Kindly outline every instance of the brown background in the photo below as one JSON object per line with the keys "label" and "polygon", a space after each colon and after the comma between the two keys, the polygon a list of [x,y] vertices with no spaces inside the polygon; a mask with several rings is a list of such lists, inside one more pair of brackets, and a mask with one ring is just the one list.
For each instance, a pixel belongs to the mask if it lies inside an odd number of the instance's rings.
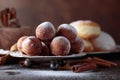
{"label": "brown background", "polygon": [[97,22],[101,25],[102,29],[103,30],[111,34],[115,39],[118,45],[119,43],[120,45],[120,33],[119,35],[120,27],[120,0],[0,0],[0,10],[2,10],[8,7],[10,8],[13,7],[17,9],[17,14],[21,24],[22,25],[26,26],[25,25],[33,27],[35,27],[39,24],[44,21],[51,21],[55,26],[57,28],[59,24],[64,23],[69,23],[75,20],[78,20],[83,19],[83,20],[87,19],[92,20]]}

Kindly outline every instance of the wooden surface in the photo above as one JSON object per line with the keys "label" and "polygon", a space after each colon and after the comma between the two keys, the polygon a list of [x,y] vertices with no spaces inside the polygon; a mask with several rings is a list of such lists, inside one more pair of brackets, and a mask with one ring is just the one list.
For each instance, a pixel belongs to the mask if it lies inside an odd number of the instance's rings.
{"label": "wooden surface", "polygon": [[[93,71],[89,71],[77,73],[71,72],[73,71],[66,70],[62,71],[64,70],[58,71],[53,71],[46,67],[42,67],[41,64],[39,67],[29,68],[22,68],[17,65],[3,65],[5,66],[0,66],[0,80],[120,80],[120,65],[119,67],[109,68],[98,68],[98,69]],[[118,62],[116,63],[120,64],[120,60],[117,60],[113,62]]]}
{"label": "wooden surface", "polygon": [[15,44],[20,37],[25,35],[28,36],[35,34],[34,33],[33,29],[28,27],[23,26],[25,27],[21,28],[0,28],[0,49],[2,49],[9,50],[12,45]]}
{"label": "wooden surface", "polygon": [[[10,61],[14,61],[10,63],[5,65],[1,65],[0,68],[0,80],[120,80],[120,51],[112,53],[110,53],[104,54],[106,53],[98,54],[94,55],[96,54],[89,54],[81,58],[94,57],[99,57],[99,58],[111,61],[116,63],[119,65],[116,67],[108,68],[98,67],[97,69],[93,70],[87,71],[76,73],[73,72],[69,70],[55,70],[57,71],[50,70],[50,63],[41,62],[37,63],[33,63],[31,64],[32,66],[28,68],[26,67],[20,67],[19,62],[20,60],[21,62],[21,58],[14,58]],[[35,64],[37,65],[34,65]]]}
{"label": "wooden surface", "polygon": [[25,25],[35,27],[39,24],[44,21],[50,21],[56,26],[54,27],[58,27],[59,24],[64,23],[69,23],[75,20],[86,19],[92,20],[97,22],[101,25],[102,29],[103,30],[107,32],[113,36],[113,38],[115,38],[117,44],[120,44],[120,37],[119,33],[120,29],[120,4],[119,6],[120,0],[34,0],[36,1],[30,0],[23,0],[25,1],[17,0],[0,0],[0,10],[1,10],[7,7],[15,7],[17,10],[18,17],[20,20],[21,25]]}

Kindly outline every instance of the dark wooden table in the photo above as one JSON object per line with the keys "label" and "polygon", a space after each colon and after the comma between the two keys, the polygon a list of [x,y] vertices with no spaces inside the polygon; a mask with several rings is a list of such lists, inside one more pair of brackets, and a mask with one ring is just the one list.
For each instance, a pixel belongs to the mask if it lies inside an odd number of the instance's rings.
{"label": "dark wooden table", "polygon": [[118,67],[108,68],[97,68],[97,70],[92,71],[88,71],[77,73],[71,72],[73,71],[66,70],[54,71],[49,69],[49,66],[38,65],[36,68],[35,66],[30,68],[21,67],[17,64],[13,64],[0,66],[0,80],[120,80],[120,60],[118,59],[116,59],[111,61],[118,63],[119,64]]}

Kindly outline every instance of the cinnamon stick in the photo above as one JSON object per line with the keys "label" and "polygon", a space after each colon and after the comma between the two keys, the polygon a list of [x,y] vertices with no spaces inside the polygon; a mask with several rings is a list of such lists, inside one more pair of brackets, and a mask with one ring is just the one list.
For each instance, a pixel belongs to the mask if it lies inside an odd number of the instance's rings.
{"label": "cinnamon stick", "polygon": [[4,24],[3,25],[4,20],[3,22],[3,17],[4,11],[1,11],[1,22],[3,26]]}
{"label": "cinnamon stick", "polygon": [[16,9],[14,8],[11,9],[12,19],[16,19]]}
{"label": "cinnamon stick", "polygon": [[95,63],[86,63],[79,65],[75,65],[71,67],[71,70],[74,72],[79,72],[91,70],[95,69],[97,67]]}
{"label": "cinnamon stick", "polygon": [[12,17],[10,12],[8,12],[7,15],[8,20],[10,20]]}
{"label": "cinnamon stick", "polygon": [[93,59],[94,61],[103,63],[107,65],[110,65],[116,67],[119,65],[115,63],[107,60],[102,59],[95,57],[93,57]]}
{"label": "cinnamon stick", "polygon": [[6,14],[4,12],[3,17],[3,24],[6,28],[8,26],[8,22]]}
{"label": "cinnamon stick", "polygon": [[118,64],[113,62],[102,59],[95,57],[93,58],[89,57],[86,59],[73,61],[68,61],[68,62],[70,65],[74,65],[82,63],[94,63],[98,65],[98,66],[109,67],[109,68],[113,66],[116,67],[118,66]]}
{"label": "cinnamon stick", "polygon": [[111,66],[112,65],[104,62],[96,61],[92,61],[95,63],[99,66],[107,67],[110,68]]}

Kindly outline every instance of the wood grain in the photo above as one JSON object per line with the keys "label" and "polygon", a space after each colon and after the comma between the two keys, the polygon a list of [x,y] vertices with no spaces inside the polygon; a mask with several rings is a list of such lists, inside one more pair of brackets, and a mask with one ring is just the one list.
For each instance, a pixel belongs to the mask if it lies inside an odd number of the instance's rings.
{"label": "wood grain", "polygon": [[120,4],[119,6],[120,0],[34,0],[36,1],[30,0],[14,0],[10,1],[6,0],[0,0],[0,10],[2,10],[7,7],[13,7],[17,9],[17,13],[19,20],[20,18],[20,23],[21,25],[25,25],[35,27],[39,24],[44,21],[51,21],[56,27],[57,28],[59,24],[64,23],[69,23],[75,20],[84,19],[89,19],[97,22],[101,25],[102,29],[103,30],[107,32],[113,36],[113,38],[115,38],[117,44],[120,44],[120,39],[119,35],[120,27]]}

